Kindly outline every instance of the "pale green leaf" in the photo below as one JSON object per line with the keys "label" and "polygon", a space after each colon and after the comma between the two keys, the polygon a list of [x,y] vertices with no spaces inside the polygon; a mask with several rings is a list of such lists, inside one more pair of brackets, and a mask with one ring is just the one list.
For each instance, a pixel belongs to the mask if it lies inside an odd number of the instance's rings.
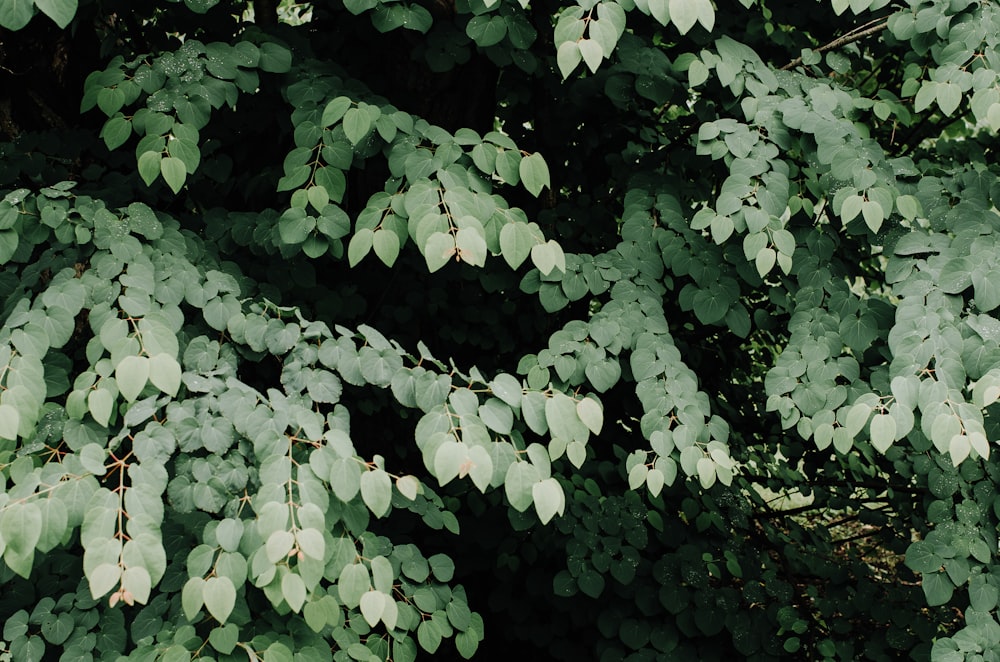
{"label": "pale green leaf", "polygon": [[671,21],[681,34],[687,33],[699,19],[699,15],[701,11],[700,4],[702,0],[668,0],[668,8]]}
{"label": "pale green leaf", "polygon": [[360,479],[360,489],[363,501],[376,517],[384,517],[390,511],[392,491],[392,484],[389,476],[383,469],[374,469],[362,473]]}
{"label": "pale green leaf", "polygon": [[594,398],[583,398],[576,404],[576,412],[581,421],[589,428],[592,433],[599,434],[603,426],[603,411],[600,404]]}
{"label": "pale green leaf", "polygon": [[129,402],[134,402],[145,386],[150,376],[150,361],[148,357],[131,355],[123,358],[115,368],[115,378],[121,395]]}
{"label": "pale green leaf", "polygon": [[360,610],[366,622],[373,627],[378,623],[382,616],[385,606],[385,597],[380,591],[370,590],[360,597]]}
{"label": "pale green leaf", "polygon": [[416,499],[420,485],[419,480],[410,474],[405,476],[400,476],[396,481],[396,486],[401,495],[407,499],[412,501]]}
{"label": "pale green leaf", "polygon": [[159,353],[149,358],[149,381],[161,391],[169,396],[176,396],[180,387],[182,374],[180,365],[174,357],[166,353]]}
{"label": "pale green leaf", "polygon": [[[114,403],[114,399],[110,391],[98,388],[91,391],[87,397],[87,405],[91,415],[98,424],[105,427],[108,425],[113,408]],[[2,409],[3,405],[0,405],[0,414],[2,414]],[[4,436],[1,432],[0,436]]]}
{"label": "pale green leaf", "polygon": [[11,440],[17,440],[17,433],[20,423],[20,415],[18,410],[10,404],[0,404],[0,438]]}
{"label": "pale green leaf", "polygon": [[225,576],[214,576],[205,580],[202,593],[205,607],[211,616],[221,623],[225,623],[234,608],[236,599],[236,590],[231,580]]}
{"label": "pale green leaf", "polygon": [[532,499],[540,520],[544,524],[548,523],[556,514],[562,514],[565,507],[565,496],[561,484],[553,477],[532,484]]}
{"label": "pale green leaf", "polygon": [[[596,73],[602,61],[604,54],[603,48],[599,42],[593,39],[582,39],[577,43],[583,60],[591,72]],[[522,170],[521,178],[525,179],[524,175]]]}
{"label": "pale green leaf", "polygon": [[557,64],[563,79],[567,79],[582,59],[582,54],[578,42],[574,41],[567,41],[560,44],[557,50]]}
{"label": "pale green leaf", "polygon": [[428,238],[424,248],[424,255],[429,271],[434,272],[438,270],[446,264],[450,259],[456,255],[457,249],[454,236],[450,234],[442,232],[435,232]]}
{"label": "pale green leaf", "polygon": [[522,158],[519,164],[519,172],[520,178],[526,189],[533,195],[537,197],[543,188],[550,185],[550,176],[548,167],[544,159],[541,154],[537,152]]}
{"label": "pale green leaf", "polygon": [[305,602],[307,592],[305,584],[302,577],[298,574],[293,572],[289,572],[282,577],[281,588],[283,597],[293,612],[300,612]]}
{"label": "pale green leaf", "polygon": [[99,565],[90,573],[87,576],[92,596],[95,600],[105,595],[110,591],[117,586],[121,578],[121,567],[116,564],[105,563]]}
{"label": "pale green leaf", "polygon": [[384,229],[376,230],[372,236],[372,246],[377,257],[387,266],[392,266],[398,256],[400,249],[399,237],[392,231]]}
{"label": "pale green leaf", "polygon": [[896,422],[894,418],[887,414],[878,414],[873,417],[870,424],[871,441],[873,446],[881,453],[885,453],[895,440],[896,436]]}
{"label": "pale green leaf", "polygon": [[187,170],[183,161],[177,157],[163,157],[160,161],[160,171],[166,183],[175,194],[179,192],[183,186],[187,176]]}

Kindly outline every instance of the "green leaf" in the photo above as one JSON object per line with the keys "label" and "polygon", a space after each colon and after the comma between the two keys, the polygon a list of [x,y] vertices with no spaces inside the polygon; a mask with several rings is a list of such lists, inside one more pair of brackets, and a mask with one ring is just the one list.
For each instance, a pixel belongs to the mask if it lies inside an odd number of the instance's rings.
{"label": "green leaf", "polygon": [[348,247],[348,259],[351,267],[355,266],[366,256],[373,246],[375,233],[370,228],[360,228],[352,237]]}
{"label": "green leaf", "polygon": [[202,592],[205,607],[211,616],[221,623],[225,623],[232,612],[236,602],[236,590],[231,580],[224,576],[215,576],[206,579]]}
{"label": "green leaf", "polygon": [[535,242],[530,230],[525,223],[507,223],[501,229],[499,238],[501,253],[505,260],[512,269],[517,269],[529,255]]}
{"label": "green leaf", "polygon": [[436,622],[432,620],[423,620],[420,624],[417,630],[417,638],[420,645],[424,650],[433,655],[440,645],[442,638],[440,630]]}
{"label": "green leaf", "polygon": [[862,214],[866,224],[872,232],[878,232],[884,219],[884,213],[880,204],[877,201],[869,200],[862,203]]}
{"label": "green leaf", "polygon": [[142,179],[147,186],[151,186],[160,174],[162,154],[156,151],[144,151],[138,158],[138,171]]}
{"label": "green leaf", "polygon": [[896,437],[896,423],[894,418],[887,414],[878,414],[873,417],[870,424],[871,440],[873,446],[880,452],[884,454],[893,443]]}
{"label": "green leaf", "polygon": [[670,19],[681,34],[687,33],[699,19],[700,8],[701,0],[669,0],[668,5]]}
{"label": "green leaf", "polygon": [[605,586],[605,580],[603,576],[593,570],[586,570],[580,576],[577,581],[581,591],[588,596],[595,599],[601,595]]}
{"label": "green leaf", "polygon": [[146,604],[149,600],[152,585],[152,581],[149,573],[146,568],[139,566],[126,567],[122,574],[121,581],[121,589],[125,592],[130,593],[134,601],[141,604]]}
{"label": "green leaf", "polygon": [[567,41],[560,44],[557,50],[557,64],[563,79],[567,79],[582,59],[582,54],[578,42],[574,41]]}
{"label": "green leaf", "polygon": [[340,573],[337,585],[341,602],[350,609],[359,606],[361,598],[371,587],[369,574],[366,566],[359,563],[352,563],[345,566]]}
{"label": "green leaf", "polygon": [[554,240],[550,240],[543,244],[538,244],[532,247],[530,255],[534,264],[543,275],[549,275],[556,269],[565,273],[565,258],[561,247]]}
{"label": "green leaf", "polygon": [[293,572],[289,572],[282,577],[281,587],[282,595],[285,600],[294,613],[300,612],[305,602],[307,592],[305,584],[302,578],[299,574]]}
{"label": "green leaf", "polygon": [[969,436],[964,434],[957,434],[952,437],[949,442],[949,453],[951,457],[953,465],[957,467],[969,456],[972,448]]}
{"label": "green leaf", "polygon": [[362,469],[358,461],[352,458],[339,458],[332,463],[330,473],[329,481],[336,497],[345,503],[350,501],[360,491]]}
{"label": "green leaf", "polygon": [[928,605],[932,607],[946,604],[950,601],[954,591],[954,585],[945,573],[941,572],[924,574],[922,578],[922,586]]}
{"label": "green leaf", "polygon": [[384,264],[391,267],[397,259],[400,249],[400,244],[398,236],[394,232],[384,229],[379,229],[372,234],[372,244],[375,253]]}
{"label": "green leaf", "polygon": [[273,564],[285,559],[293,549],[295,542],[295,537],[292,532],[284,530],[276,530],[269,535],[265,544],[265,551],[268,561]]}
{"label": "green leaf", "polygon": [[550,186],[550,177],[548,167],[544,159],[540,153],[535,153],[522,158],[519,164],[519,175],[522,182],[525,187],[536,198],[544,187]]}
{"label": "green leaf", "polygon": [[444,554],[439,553],[431,556],[427,560],[434,577],[440,582],[449,582],[454,578],[455,565],[451,558]]}
{"label": "green leaf", "polygon": [[[590,398],[583,398],[576,404],[576,412],[579,418],[590,430],[594,434],[600,434],[603,424],[603,411],[600,404],[594,399]],[[550,422],[550,428],[552,427]]]}
{"label": "green leaf", "polygon": [[161,158],[159,163],[160,171],[166,183],[175,194],[179,193],[184,184],[187,174],[187,170],[183,162],[178,158],[169,156]]}
{"label": "green leaf", "polygon": [[0,404],[0,438],[12,440],[16,440],[19,426],[20,426],[20,415],[18,410],[10,404]]}
{"label": "green leaf", "polygon": [[173,397],[177,395],[180,387],[182,374],[180,365],[175,358],[166,353],[160,353],[151,357],[148,362],[149,370],[149,381],[162,392]]}
{"label": "green leaf", "polygon": [[562,514],[565,507],[565,497],[562,487],[555,478],[550,477],[532,485],[532,499],[541,522],[545,524],[557,514]]}
{"label": "green leaf", "polygon": [[962,92],[961,88],[958,84],[951,82],[937,84],[936,95],[937,102],[943,114],[950,115],[956,110],[960,103],[962,98]]}
{"label": "green leaf", "polygon": [[[593,39],[582,39],[577,43],[583,60],[592,73],[596,73],[603,59],[604,53],[603,49],[600,43]],[[591,23],[591,33],[593,33],[594,27],[599,22]],[[522,180],[525,178],[522,170]]]}
{"label": "green leaf", "polygon": [[527,462],[514,462],[509,467],[504,480],[505,493],[512,507],[519,512],[524,512],[534,502],[533,487],[540,479],[538,469],[533,465]]}
{"label": "green leaf", "polygon": [[435,232],[428,238],[424,248],[424,255],[429,271],[433,273],[445,265],[456,254],[457,249],[454,237],[447,233],[439,232]]}
{"label": "green leaf", "polygon": [[755,264],[757,271],[761,277],[766,276],[771,270],[776,262],[777,256],[776,252],[772,248],[764,247],[759,250],[755,258]]}
{"label": "green leaf", "polygon": [[406,476],[400,476],[396,481],[396,485],[397,489],[404,498],[412,501],[416,499],[420,485],[419,480],[413,476],[408,475]]}
{"label": "green leaf", "polygon": [[212,629],[209,634],[209,642],[215,650],[225,655],[229,655],[235,648],[239,640],[239,628],[234,624],[231,623],[224,626]]}
{"label": "green leaf", "polygon": [[[114,398],[110,391],[99,388],[91,391],[87,397],[87,405],[91,415],[98,424],[107,428],[114,405]],[[5,405],[0,405],[0,420],[2,420],[2,407]],[[0,436],[4,436],[1,431]]]}
{"label": "green leaf", "polygon": [[90,443],[83,446],[78,452],[79,459],[84,469],[96,476],[103,476],[106,472],[105,462],[106,458],[105,449],[95,443]]}
{"label": "green leaf", "polygon": [[322,127],[329,127],[342,119],[353,103],[348,97],[341,96],[333,99],[325,106],[321,118]]}
{"label": "green leaf", "polygon": [[0,26],[12,31],[16,31],[26,26],[33,16],[33,7],[34,3],[30,0],[0,0]]}
{"label": "green leaf", "polygon": [[360,479],[360,489],[363,500],[373,514],[380,518],[388,514],[391,505],[392,485],[389,475],[383,469],[374,469],[362,473]]}
{"label": "green leaf", "polygon": [[347,110],[343,118],[343,128],[346,136],[353,145],[357,145],[372,129],[372,121],[370,116],[365,110],[355,107]]}
{"label": "green leaf", "polygon": [[872,411],[872,407],[865,403],[857,403],[851,407],[848,411],[845,422],[845,428],[848,434],[853,438],[864,428],[867,423]]}
{"label": "green leaf", "polygon": [[462,261],[472,265],[482,267],[485,263],[487,252],[487,247],[486,242],[481,233],[475,227],[461,227],[455,235],[455,244],[459,258]]}
{"label": "green leaf", "polygon": [[129,402],[134,402],[144,388],[149,378],[151,369],[149,357],[131,355],[124,357],[115,368],[115,378],[122,396]]}
{"label": "green leaf", "polygon": [[478,46],[483,48],[499,44],[507,34],[507,24],[503,16],[499,15],[482,14],[474,17],[467,23],[466,33]]}
{"label": "green leaf", "polygon": [[131,135],[132,129],[132,125],[130,121],[120,115],[109,119],[105,124],[101,132],[101,136],[104,140],[106,145],[109,150],[113,150],[125,143]]}
{"label": "green leaf", "polygon": [[29,577],[36,545],[40,538],[43,524],[41,511],[35,503],[29,502],[25,503],[13,502],[6,507],[0,518],[0,535],[7,546],[3,558],[15,573],[25,578]]}
{"label": "green leaf", "polygon": [[92,596],[95,600],[105,595],[119,584],[121,577],[121,568],[118,564],[105,563],[99,565],[91,572],[87,576]]}
{"label": "green leaf", "polygon": [[260,54],[259,67],[262,71],[279,74],[288,72],[291,67],[292,57],[292,53],[285,47],[272,42],[265,42],[259,46]]}
{"label": "green leaf", "polygon": [[364,619],[369,625],[373,627],[378,623],[382,616],[385,606],[385,596],[380,592],[374,590],[370,590],[363,595],[360,600],[360,610]]}
{"label": "green leaf", "polygon": [[996,269],[983,270],[977,269],[972,272],[972,279],[974,290],[976,308],[982,312],[988,312],[1000,307],[1000,270]]}
{"label": "green leaf", "polygon": [[182,608],[186,618],[190,621],[194,621],[197,617],[204,603],[203,598],[203,591],[205,580],[200,577],[191,577],[184,585],[182,592]]}

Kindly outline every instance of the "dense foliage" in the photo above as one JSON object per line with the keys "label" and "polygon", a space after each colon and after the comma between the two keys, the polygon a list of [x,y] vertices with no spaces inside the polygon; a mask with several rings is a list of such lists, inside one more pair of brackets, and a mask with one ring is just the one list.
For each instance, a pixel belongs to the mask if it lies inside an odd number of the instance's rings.
{"label": "dense foliage", "polygon": [[1000,5],[990,0],[738,0],[270,0],[0,0],[0,611],[3,660],[283,660],[546,659],[558,660],[829,659],[1000,660],[999,463],[990,448],[1000,432],[1000,168],[994,163],[1000,117]]}

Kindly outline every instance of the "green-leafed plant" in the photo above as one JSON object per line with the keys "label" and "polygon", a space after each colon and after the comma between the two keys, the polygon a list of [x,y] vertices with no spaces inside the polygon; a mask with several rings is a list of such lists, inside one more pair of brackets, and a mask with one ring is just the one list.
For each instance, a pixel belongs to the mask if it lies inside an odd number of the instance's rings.
{"label": "green-leafed plant", "polygon": [[0,660],[409,661],[418,659],[687,660],[1000,660],[997,421],[1000,392],[1000,140],[1000,4],[988,1],[542,0],[163,0],[0,0]]}

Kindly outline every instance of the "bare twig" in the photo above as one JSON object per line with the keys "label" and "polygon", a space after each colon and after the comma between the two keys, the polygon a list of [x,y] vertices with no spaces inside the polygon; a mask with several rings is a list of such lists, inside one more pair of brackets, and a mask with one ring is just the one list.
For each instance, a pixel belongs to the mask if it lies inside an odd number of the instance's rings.
{"label": "bare twig", "polygon": [[[814,50],[820,53],[825,52],[858,41],[867,37],[878,33],[887,28],[887,20],[883,19],[875,19],[850,31],[838,38]],[[799,66],[803,62],[802,57],[799,57],[780,68],[784,71]]]}

